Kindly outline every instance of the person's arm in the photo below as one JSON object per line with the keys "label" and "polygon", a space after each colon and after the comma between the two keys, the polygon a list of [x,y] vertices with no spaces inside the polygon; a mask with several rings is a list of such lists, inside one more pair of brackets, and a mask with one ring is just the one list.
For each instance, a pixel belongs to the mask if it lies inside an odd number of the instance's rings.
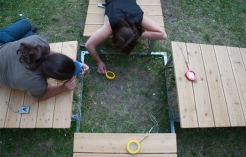
{"label": "person's arm", "polygon": [[84,63],[80,63],[82,68],[82,69],[80,73],[81,75],[86,73],[89,69],[88,65]]}
{"label": "person's arm", "polygon": [[88,51],[92,57],[97,63],[98,69],[98,73],[103,74],[105,74],[106,70],[106,66],[105,65],[101,60],[96,51],[96,46],[102,42],[106,39],[112,34],[112,30],[107,16],[105,16],[104,21],[104,25],[102,27],[92,34],[92,35],[88,40],[85,45],[85,47]]}
{"label": "person's arm", "polygon": [[58,94],[66,91],[70,91],[74,89],[76,86],[76,80],[74,75],[70,80],[67,81],[62,84],[55,86],[48,86],[43,97],[40,99],[38,100],[40,101],[45,100]]}
{"label": "person's arm", "polygon": [[143,17],[141,25],[142,28],[146,30],[143,32],[141,37],[144,38],[154,40],[162,40],[167,38],[167,35],[164,29],[161,27],[151,19],[144,15],[143,16]]}

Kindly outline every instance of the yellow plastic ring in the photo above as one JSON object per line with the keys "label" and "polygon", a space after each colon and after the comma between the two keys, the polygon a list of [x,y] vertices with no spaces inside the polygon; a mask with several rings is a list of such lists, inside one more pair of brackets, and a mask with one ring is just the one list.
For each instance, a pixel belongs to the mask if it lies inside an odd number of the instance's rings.
{"label": "yellow plastic ring", "polygon": [[[129,142],[128,140],[127,146],[128,147],[126,147],[128,152],[131,154],[135,154],[139,152],[140,150],[140,143],[136,140],[130,140]],[[133,151],[133,150],[130,149],[130,145],[131,143],[135,143],[137,145],[137,149]]]}
{"label": "yellow plastic ring", "polygon": [[[107,71],[105,75],[106,77],[107,78],[111,80],[115,78],[115,74],[111,71]],[[113,76],[108,76],[111,75]]]}

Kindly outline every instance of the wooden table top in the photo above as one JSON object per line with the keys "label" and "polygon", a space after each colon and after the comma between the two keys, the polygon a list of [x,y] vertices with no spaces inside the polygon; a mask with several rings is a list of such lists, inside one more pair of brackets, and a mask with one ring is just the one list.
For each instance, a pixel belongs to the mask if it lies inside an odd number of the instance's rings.
{"label": "wooden table top", "polygon": [[[72,105],[73,95],[73,91],[69,91],[61,93],[51,98],[44,101],[37,101],[28,96],[26,92],[4,87],[0,87],[0,128],[70,128],[71,122]],[[75,60],[76,59],[78,43],[77,41],[68,41],[70,42],[50,43],[51,50],[62,53],[66,55]],[[14,111],[18,111],[21,106],[30,106],[30,112],[27,114],[22,114],[13,112],[6,106],[6,101],[8,101],[10,106]],[[59,84],[59,81],[53,79],[49,79],[48,82],[49,85],[55,85]]]}
{"label": "wooden table top", "polygon": [[[103,25],[104,19],[105,8],[98,7],[98,3],[104,3],[105,5],[105,0],[89,0],[89,3],[87,13],[84,30],[83,36],[85,37],[89,37],[97,30]],[[144,12],[144,14],[153,20],[157,23],[162,27],[164,27],[163,15],[162,11],[161,4],[160,0],[137,0],[137,3],[141,8]]]}
{"label": "wooden table top", "polygon": [[[226,46],[210,45],[189,43],[177,42],[172,42],[172,53],[175,72],[175,77],[177,90],[179,111],[181,127],[184,128],[211,127],[225,127],[246,126],[246,84],[245,80],[246,76],[246,48],[230,47]],[[183,55],[188,59],[189,64],[189,68],[195,71],[197,76],[196,81],[189,81],[185,76],[185,72],[188,70]]]}

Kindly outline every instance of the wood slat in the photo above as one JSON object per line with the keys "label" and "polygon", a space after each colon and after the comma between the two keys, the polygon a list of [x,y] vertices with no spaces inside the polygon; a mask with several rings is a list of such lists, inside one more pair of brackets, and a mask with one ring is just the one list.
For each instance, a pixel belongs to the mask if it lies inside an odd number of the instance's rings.
{"label": "wood slat", "polygon": [[192,82],[193,84],[194,95],[196,107],[197,115],[198,119],[199,127],[213,127],[214,125],[213,115],[211,105],[211,103],[208,90],[207,81],[204,69],[203,61],[199,44],[187,43],[186,46],[187,46],[188,58],[190,64],[190,68],[196,72],[197,76],[196,80]]}
{"label": "wood slat", "polygon": [[177,90],[179,109],[180,119],[180,123],[182,128],[194,128],[198,127],[197,116],[195,103],[193,90],[192,86],[192,82],[187,80],[185,76],[185,73],[188,69],[185,63],[185,60],[182,54],[182,52],[187,56],[186,46],[185,43],[181,42],[171,42],[172,48],[172,53],[174,65],[175,73],[175,77]]}
{"label": "wood slat", "polygon": [[[72,103],[73,97],[73,91],[67,91],[56,95],[55,109],[54,114],[53,124],[53,128],[69,128],[71,124]],[[75,60],[76,58],[78,43],[77,41],[71,41],[69,42],[64,42],[62,48],[62,54],[66,55]]]}
{"label": "wood slat", "polygon": [[21,115],[22,114],[18,113],[12,112],[15,111],[19,111],[20,106],[24,105],[23,104],[24,96],[24,92],[19,90],[13,89],[12,90],[10,98],[9,104],[13,110],[13,111],[9,110],[11,109],[8,109],[5,121],[5,126],[3,127],[8,128],[19,128],[20,125]]}
{"label": "wood slat", "polygon": [[[75,153],[74,152],[73,157],[132,157],[133,155],[129,154],[98,154],[82,153]],[[134,154],[134,156],[135,157],[177,157],[177,154]]]}
{"label": "wood slat", "polygon": [[208,85],[210,96],[213,112],[215,124],[216,127],[223,127],[230,126],[230,122],[228,114],[227,107],[224,94],[221,80],[217,62],[214,50],[213,45],[207,45],[201,44],[200,46],[201,48],[205,71],[207,78]]}
{"label": "wood slat", "polygon": [[25,93],[24,102],[23,106],[27,106],[31,107],[29,109],[29,113],[27,114],[22,114],[21,118],[20,127],[21,128],[35,128],[36,124],[36,121],[38,109],[38,101],[30,97],[29,97],[27,93]]}
{"label": "wood slat", "polygon": [[89,37],[97,30],[103,26],[101,25],[85,25],[84,30],[83,36],[85,37]]}
{"label": "wood slat", "polygon": [[[148,6],[142,5],[144,6],[140,6],[140,7],[143,11],[145,15],[157,15],[162,16],[162,9],[160,5],[159,6],[155,5],[157,6]],[[98,7],[97,5],[89,5],[88,7],[87,14],[90,13],[99,14],[103,14],[103,16],[105,12],[105,8]]]}
{"label": "wood slat", "polygon": [[[138,140],[142,138],[146,134],[118,134],[102,133],[104,134],[96,133],[75,133],[74,136],[74,147],[73,151],[76,153],[80,152],[89,153],[110,153],[108,154],[117,153],[123,153],[128,154],[127,150],[126,149],[126,145],[129,140],[136,139]],[[153,154],[174,153],[178,152],[177,151],[176,134],[168,133],[164,133],[166,134],[151,134],[139,144],[142,146],[138,154],[147,154],[145,153]]]}
{"label": "wood slat", "polygon": [[222,83],[226,100],[228,109],[229,116],[230,118],[231,126],[245,126],[245,122],[244,117],[242,110],[238,93],[235,80],[234,78],[233,71],[231,66],[230,61],[227,50],[228,49],[224,46],[214,46],[215,52],[219,67],[220,75],[221,75]]}
{"label": "wood slat", "polygon": [[6,115],[8,108],[6,104],[6,101],[9,102],[9,100],[11,92],[11,88],[5,87],[1,87],[0,85],[0,128],[3,128],[4,127]]}
{"label": "wood slat", "polygon": [[[56,97],[55,96],[43,101],[40,101],[39,104],[39,109],[37,115],[37,121],[36,128],[52,128],[53,124],[53,119],[54,109]],[[48,86],[56,86],[57,84],[57,80],[53,79],[48,79]]]}
{"label": "wood slat", "polygon": [[74,60],[76,60],[77,51],[78,47],[78,41],[70,41],[66,42],[63,42],[62,53],[62,54],[66,55]]}
{"label": "wood slat", "polygon": [[[246,48],[240,48],[240,50],[243,62],[245,70],[246,68]],[[245,115],[246,117],[246,106],[243,106],[244,117]],[[245,104],[246,100],[246,95],[244,94],[243,95],[243,101]],[[246,92],[242,92],[244,93]]]}
{"label": "wood slat", "polygon": [[245,68],[246,68],[246,48],[240,48],[240,50],[242,57]]}
{"label": "wood slat", "polygon": [[[39,108],[37,116],[37,122],[36,127],[39,128],[52,128],[53,126],[53,120],[55,104],[56,97],[52,97],[46,100],[42,101],[39,102]],[[59,43],[51,43],[50,45],[50,49],[55,52],[61,53],[62,49],[62,42],[57,42]],[[56,86],[57,84],[57,80],[52,79],[48,79],[48,85],[51,86]]]}
{"label": "wood slat", "polygon": [[50,50],[56,52],[61,53],[62,51],[62,47],[63,43],[62,42],[58,42],[56,43],[52,43],[48,44],[50,45]]}
{"label": "wood slat", "polygon": [[[161,4],[160,0],[138,0],[136,1],[138,5],[161,5]],[[89,0],[89,4],[95,4],[93,5],[97,4],[96,5],[99,3],[104,3],[105,5],[105,0]]]}
{"label": "wood slat", "polygon": [[243,62],[242,56],[240,52],[239,48],[235,47],[227,47],[228,53],[229,53],[229,57],[231,62],[233,73],[234,74],[236,83],[241,105],[244,117],[244,120],[246,120],[246,85],[245,81],[246,77],[246,71],[245,66]]}

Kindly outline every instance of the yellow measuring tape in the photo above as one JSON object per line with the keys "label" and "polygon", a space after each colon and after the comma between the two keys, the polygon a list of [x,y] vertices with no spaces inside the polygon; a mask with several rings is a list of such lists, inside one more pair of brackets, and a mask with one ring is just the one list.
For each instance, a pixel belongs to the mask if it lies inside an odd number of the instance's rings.
{"label": "yellow measuring tape", "polygon": [[148,137],[154,127],[157,127],[158,129],[158,124],[155,118],[151,115],[151,117],[150,115],[151,119],[155,124],[140,140],[134,140],[136,139],[130,140],[128,141],[126,147],[127,151],[131,154],[136,154],[140,151],[141,145],[140,147],[140,142],[146,138],[147,137]]}
{"label": "yellow measuring tape", "polygon": [[140,143],[136,140],[129,140],[127,144],[127,151],[131,154],[135,154],[139,152],[140,150]]}
{"label": "yellow measuring tape", "polygon": [[111,80],[115,78],[115,74],[111,71],[107,71],[105,75],[107,79]]}

